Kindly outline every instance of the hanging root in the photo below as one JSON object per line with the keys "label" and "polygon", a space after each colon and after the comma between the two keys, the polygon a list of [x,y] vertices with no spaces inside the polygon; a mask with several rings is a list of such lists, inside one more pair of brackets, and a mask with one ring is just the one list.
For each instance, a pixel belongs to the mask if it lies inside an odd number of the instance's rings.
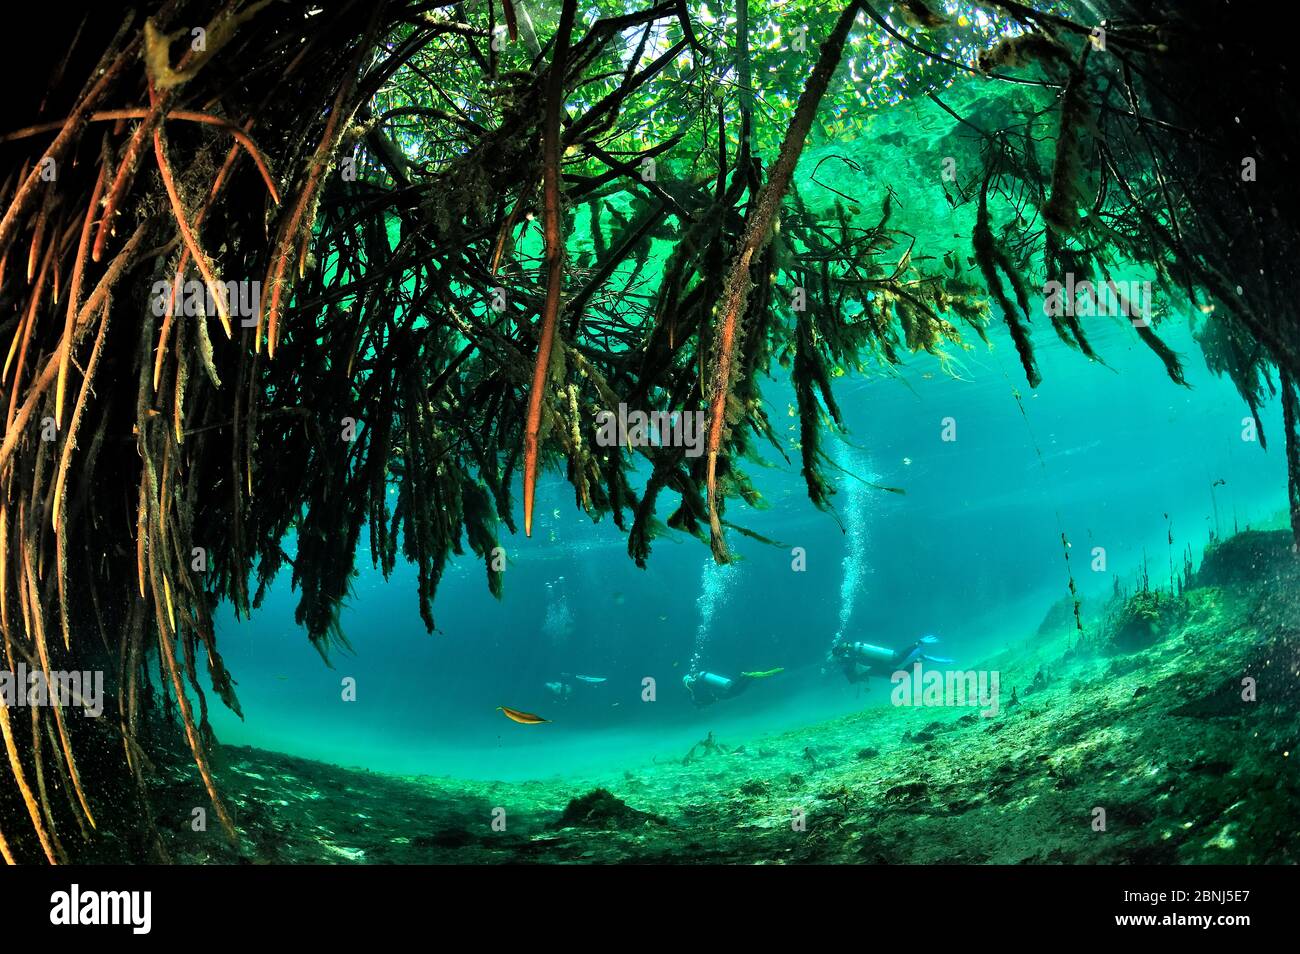
{"label": "hanging root", "polygon": [[560,115],[563,104],[566,62],[570,34],[575,14],[576,0],[565,0],[548,77],[546,116],[543,129],[544,203],[544,228],[547,280],[546,299],[540,325],[538,352],[531,383],[524,433],[524,525],[526,535],[531,535],[543,405],[547,392],[548,376],[562,294],[564,245],[560,221]]}
{"label": "hanging root", "polygon": [[1280,375],[1281,394],[1284,418],[1285,444],[1288,478],[1288,495],[1291,525],[1296,548],[1300,551],[1300,391],[1297,387],[1297,382],[1288,372],[1282,371]]}
{"label": "hanging root", "polygon": [[718,460],[729,424],[740,416],[729,404],[739,369],[736,358],[742,335],[741,323],[753,283],[750,274],[751,264],[770,241],[774,224],[821,101],[842,56],[845,43],[861,5],[855,1],[846,8],[820,50],[818,60],[805,87],[769,177],[756,198],[740,244],[733,259],[719,305],[715,328],[714,364],[709,380],[710,405],[708,415],[707,458],[707,493],[712,551],[717,562],[726,563],[731,560],[722,530],[721,503],[718,488]]}
{"label": "hanging root", "polygon": [[1027,292],[1017,271],[1004,250],[995,242],[990,223],[987,199],[991,177],[991,172],[985,179],[981,189],[976,223],[972,238],[974,255],[990,293],[999,307],[1020,359],[1030,388],[1036,388],[1041,382],[1027,328],[1008,299],[998,269],[1002,271],[1012,283],[1024,320],[1029,321],[1029,304]]}
{"label": "hanging root", "polygon": [[[43,823],[40,810],[25,777],[18,748],[14,738],[8,706],[0,698],[0,733],[2,733],[10,767],[35,832],[47,859],[52,865],[57,863],[53,845]],[[4,849],[4,856],[7,863],[11,864],[15,863],[6,845]]]}
{"label": "hanging root", "polygon": [[195,261],[217,309],[219,318],[228,338],[232,337],[233,333],[224,286],[217,279],[213,264],[204,252],[190,226],[167,159],[162,127],[160,124],[154,131],[155,154],[160,173],[170,201],[173,213],[189,254]]}

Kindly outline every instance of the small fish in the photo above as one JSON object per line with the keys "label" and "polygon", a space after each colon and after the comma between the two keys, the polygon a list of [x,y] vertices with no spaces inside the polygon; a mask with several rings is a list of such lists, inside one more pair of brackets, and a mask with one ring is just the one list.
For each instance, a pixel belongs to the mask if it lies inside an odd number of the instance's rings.
{"label": "small fish", "polygon": [[668,615],[666,614],[662,614],[658,617],[659,621],[667,621],[668,619]]}
{"label": "small fish", "polygon": [[516,723],[531,725],[538,724],[550,723],[551,720],[545,719],[537,715],[503,706],[497,706],[498,711],[502,711],[505,716]]}
{"label": "small fish", "polygon": [[910,466],[913,462],[910,457],[903,457],[902,463],[906,466]]}
{"label": "small fish", "polygon": [[281,681],[287,681],[289,677],[286,675],[278,675],[274,678]]}
{"label": "small fish", "polygon": [[606,681],[606,677],[598,677],[574,674],[574,678],[585,683],[592,684],[600,684]]}

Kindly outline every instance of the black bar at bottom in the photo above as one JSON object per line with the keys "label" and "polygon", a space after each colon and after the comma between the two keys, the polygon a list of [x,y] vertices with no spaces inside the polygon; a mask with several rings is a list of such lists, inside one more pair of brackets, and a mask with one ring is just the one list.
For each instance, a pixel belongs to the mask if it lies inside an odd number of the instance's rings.
{"label": "black bar at bottom", "polygon": [[556,931],[585,945],[642,937],[775,939],[773,932],[830,937],[845,930],[902,932],[918,941],[984,943],[1107,936],[1188,939],[1192,934],[1224,944],[1249,932],[1293,932],[1298,922],[1296,870],[1288,867],[1115,867],[1111,868],[909,867],[592,868],[582,867],[239,867],[9,869],[0,875],[6,933],[99,936],[130,942],[137,939],[268,942],[421,936],[454,944],[453,925],[472,927],[493,943],[512,936],[536,945]]}

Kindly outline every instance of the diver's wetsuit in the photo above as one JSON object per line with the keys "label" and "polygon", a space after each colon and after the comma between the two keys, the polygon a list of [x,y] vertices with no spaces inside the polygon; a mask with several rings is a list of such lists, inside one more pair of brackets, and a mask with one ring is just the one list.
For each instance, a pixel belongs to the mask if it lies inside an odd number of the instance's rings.
{"label": "diver's wetsuit", "polygon": [[726,677],[710,672],[698,671],[683,677],[683,684],[690,694],[695,705],[700,707],[711,704],[722,699],[732,698],[744,691],[755,678],[744,674],[734,678]]}

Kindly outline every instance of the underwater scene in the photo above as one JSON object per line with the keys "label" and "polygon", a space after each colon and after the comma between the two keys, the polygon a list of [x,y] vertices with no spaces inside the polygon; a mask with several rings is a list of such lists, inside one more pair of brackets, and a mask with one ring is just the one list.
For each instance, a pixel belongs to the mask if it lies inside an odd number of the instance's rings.
{"label": "underwater scene", "polygon": [[[1300,861],[1300,377],[1298,105],[1282,36],[1226,0],[462,0],[144,0],[77,9],[33,25],[50,55],[11,99],[0,134],[0,324],[6,421],[0,452],[0,855],[12,865],[674,864],[1290,865]],[[108,923],[77,885],[50,913],[54,925]]]}

